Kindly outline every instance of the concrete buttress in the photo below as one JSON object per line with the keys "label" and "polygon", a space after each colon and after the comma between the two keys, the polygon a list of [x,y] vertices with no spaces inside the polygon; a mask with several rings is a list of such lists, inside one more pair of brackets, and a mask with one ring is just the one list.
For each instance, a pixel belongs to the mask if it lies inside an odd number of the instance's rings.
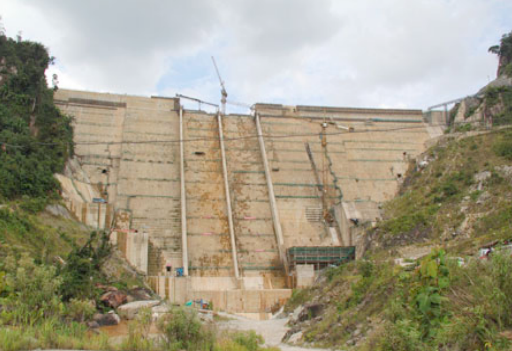
{"label": "concrete buttress", "polygon": [[266,152],[263,136],[260,120],[260,116],[257,112],[255,115],[255,120],[257,128],[259,146],[264,166],[265,175],[269,196],[271,210],[274,229],[278,245],[279,255],[284,266],[286,272],[288,267],[286,257],[286,255],[279,214],[277,207],[271,175]]}
{"label": "concrete buttress", "polygon": [[184,154],[184,147],[183,124],[183,110],[181,106],[180,107],[179,115],[180,121],[180,174],[181,196],[181,215],[182,237],[182,250],[183,272],[184,276],[188,276],[188,254],[187,231],[187,213],[186,200],[185,177]]}
{"label": "concrete buttress", "polygon": [[233,220],[231,204],[230,192],[228,178],[228,174],[226,158],[224,142],[223,130],[222,125],[222,119],[220,111],[217,116],[218,125],[219,131],[219,137],[221,152],[222,165],[227,206],[229,227],[229,232],[230,236],[233,261],[235,276],[237,279],[240,277],[238,264],[236,244],[235,237]]}

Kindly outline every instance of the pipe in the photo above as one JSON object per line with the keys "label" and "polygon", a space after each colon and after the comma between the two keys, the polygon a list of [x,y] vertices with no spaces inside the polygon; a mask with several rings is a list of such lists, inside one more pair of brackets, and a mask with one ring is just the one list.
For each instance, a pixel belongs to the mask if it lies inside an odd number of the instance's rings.
{"label": "pipe", "polygon": [[228,175],[226,159],[222,123],[221,115],[220,111],[217,115],[218,124],[219,128],[219,136],[221,153],[223,173],[227,205],[229,230],[231,242],[233,261],[235,276],[237,279],[240,278],[239,270],[238,266],[236,244],[235,240],[234,227],[232,213],[230,194],[228,179]]}
{"label": "pipe", "polygon": [[185,179],[184,156],[184,147],[183,124],[183,109],[180,103],[179,119],[180,123],[180,172],[181,194],[181,217],[182,239],[182,256],[183,272],[184,276],[188,276],[188,248],[187,233],[186,198]]}
{"label": "pipe", "polygon": [[269,196],[274,229],[275,234],[278,245],[279,255],[284,266],[286,274],[288,275],[288,267],[283,238],[282,230],[274,192],[273,185],[264,142],[263,135],[260,122],[260,116],[256,112],[255,117],[259,144],[262,157]]}

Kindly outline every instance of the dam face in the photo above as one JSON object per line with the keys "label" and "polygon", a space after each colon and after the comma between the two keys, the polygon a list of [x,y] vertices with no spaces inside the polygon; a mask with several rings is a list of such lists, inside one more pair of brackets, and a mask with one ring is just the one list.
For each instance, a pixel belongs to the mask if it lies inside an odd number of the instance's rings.
{"label": "dam face", "polygon": [[[420,110],[362,109],[255,104],[255,116],[209,114],[201,111],[181,110],[179,98],[144,97],[62,90],[55,93],[55,102],[63,112],[74,118],[76,156],[91,185],[99,190],[112,211],[103,221],[105,229],[111,229],[130,262],[137,256],[136,266],[148,276],[148,280],[161,295],[178,302],[201,298],[212,301],[217,309],[263,317],[290,296],[292,286],[301,286],[312,280],[315,270],[327,266],[337,248],[355,247],[358,256],[364,247],[364,238],[360,233],[361,226],[375,223],[379,217],[379,204],[395,195],[411,160],[425,150],[425,142],[436,135],[424,122]],[[297,252],[306,252],[312,262],[297,261]]]}

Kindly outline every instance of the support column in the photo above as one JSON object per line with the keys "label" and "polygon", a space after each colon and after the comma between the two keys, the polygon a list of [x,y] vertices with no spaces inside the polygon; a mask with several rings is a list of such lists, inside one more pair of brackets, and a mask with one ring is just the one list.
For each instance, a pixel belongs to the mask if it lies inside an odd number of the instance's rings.
{"label": "support column", "polygon": [[271,175],[266,152],[262,130],[260,120],[259,114],[257,112],[255,116],[259,145],[262,158],[269,196],[272,216],[274,229],[275,234],[278,245],[279,254],[282,262],[285,268],[286,275],[288,272],[288,267],[282,231],[279,215],[276,202],[275,197]]}
{"label": "support column", "polygon": [[184,147],[183,124],[183,109],[180,103],[179,119],[180,127],[180,172],[181,194],[181,217],[182,239],[182,250],[183,272],[184,276],[188,276],[188,252],[187,229],[187,222],[186,199],[185,179],[184,156]]}
{"label": "support column", "polygon": [[226,159],[225,152],[223,132],[222,124],[222,120],[220,111],[217,116],[219,129],[219,135],[221,154],[223,173],[227,205],[228,215],[229,232],[231,241],[232,252],[234,269],[236,278],[240,278],[239,270],[238,266],[236,244],[235,240],[234,227],[232,213],[230,194],[228,179],[228,175]]}

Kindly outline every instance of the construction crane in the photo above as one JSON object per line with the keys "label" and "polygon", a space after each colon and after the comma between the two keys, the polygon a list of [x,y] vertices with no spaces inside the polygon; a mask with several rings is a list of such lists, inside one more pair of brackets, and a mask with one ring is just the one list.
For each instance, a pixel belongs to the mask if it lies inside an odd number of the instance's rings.
{"label": "construction crane", "polygon": [[224,116],[226,112],[226,108],[227,96],[228,96],[227,92],[225,88],[224,82],[221,77],[215,60],[213,56],[212,55],[212,59],[221,87],[221,96],[222,94],[221,103],[221,112]]}

